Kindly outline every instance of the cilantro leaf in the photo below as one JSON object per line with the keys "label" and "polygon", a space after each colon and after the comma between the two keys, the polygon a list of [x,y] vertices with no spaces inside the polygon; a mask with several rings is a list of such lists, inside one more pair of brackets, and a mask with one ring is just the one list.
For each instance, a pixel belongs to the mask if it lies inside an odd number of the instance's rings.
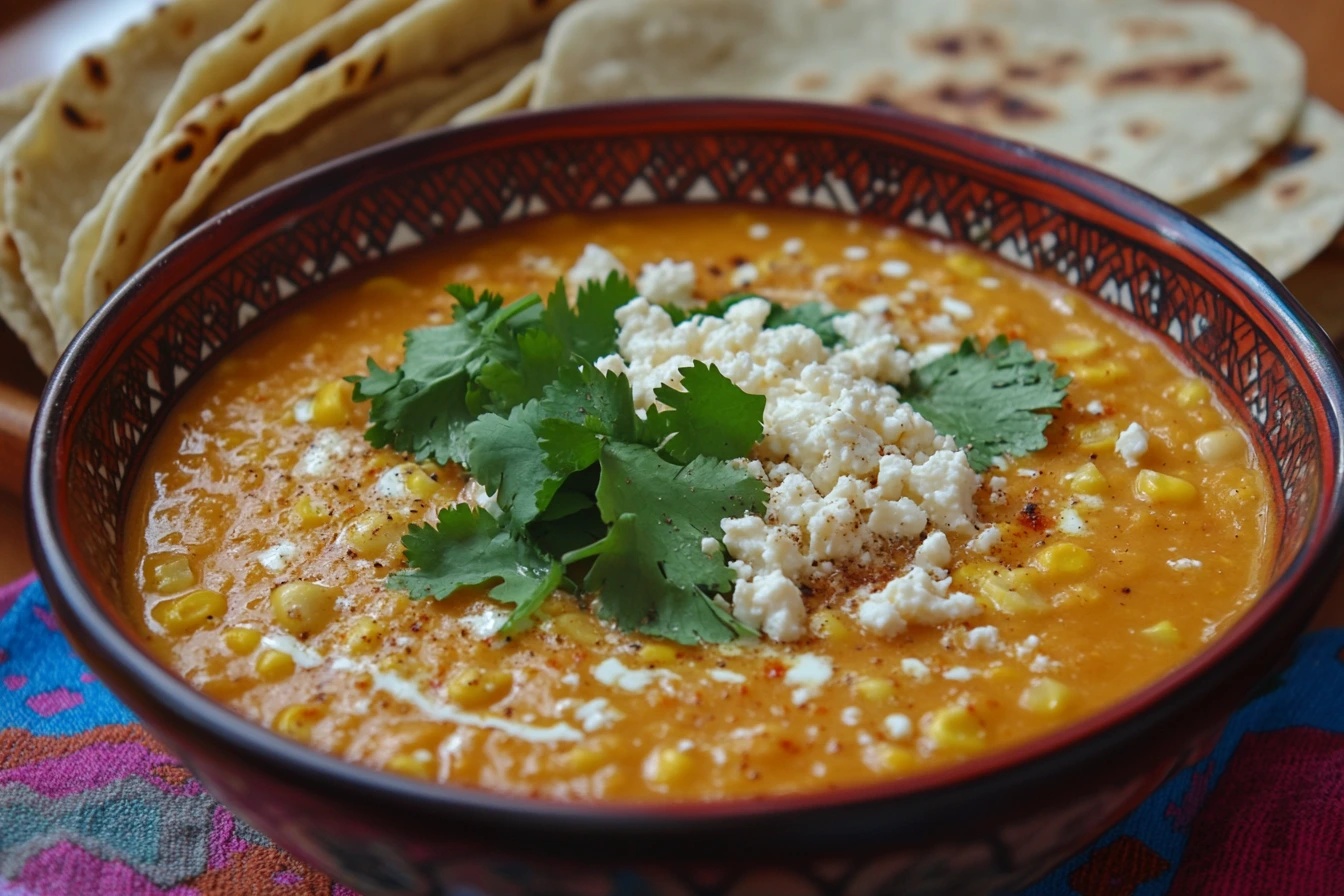
{"label": "cilantro leaf", "polygon": [[736,577],[720,552],[710,557],[700,548],[703,537],[723,538],[721,519],[765,510],[764,484],[729,462],[700,456],[684,467],[666,461],[648,446],[608,441],[601,450],[601,475],[595,494],[601,517],[612,528],[603,540],[563,556],[565,565],[591,556],[596,559],[584,582],[585,591],[601,593],[599,614],[627,630],[634,629],[683,643],[727,641],[748,631],[712,599],[712,594],[730,592]]}
{"label": "cilantro leaf", "polygon": [[570,362],[570,354],[558,338],[543,330],[536,329],[519,332],[516,337],[516,357],[512,351],[497,351],[494,358],[482,366],[477,383],[491,393],[492,408],[503,413],[515,406],[542,395],[545,386],[557,378],[562,368]]}
{"label": "cilantro leaf", "polygon": [[1061,406],[1070,377],[1055,377],[1055,363],[1037,360],[1024,343],[998,336],[981,351],[975,338],[967,337],[957,351],[937,359],[915,370],[901,397],[932,424],[939,433],[951,435],[966,452],[973,468],[979,473],[988,469],[999,455],[1021,456],[1047,446],[1044,432],[1053,417],[1045,410]]}
{"label": "cilantro leaf", "polygon": [[591,280],[580,285],[573,308],[569,305],[563,279],[559,281],[555,289],[547,301],[542,323],[546,330],[554,335],[573,353],[591,363],[604,356],[616,353],[619,328],[615,316],[616,310],[637,296],[637,291],[626,276],[618,272],[612,272],[605,281]]}
{"label": "cilantro leaf", "polygon": [[713,366],[697,361],[689,367],[680,369],[682,390],[664,384],[655,390],[655,397],[668,407],[668,411],[650,410],[645,427],[658,446],[668,434],[672,437],[661,447],[665,454],[680,463],[687,463],[701,455],[726,460],[746,456],[763,435],[762,417],[766,403],[765,396],[748,394]]}
{"label": "cilantro leaf", "polygon": [[712,300],[702,307],[688,310],[674,305],[666,304],[662,306],[676,324],[697,316],[724,317],[727,311],[737,304],[749,298],[759,298],[769,302],[771,309],[763,326],[768,330],[790,325],[805,326],[817,333],[825,347],[833,348],[843,342],[843,337],[835,330],[833,320],[843,313],[825,303],[812,301],[790,306],[782,305],[751,293],[734,293],[717,300]]}
{"label": "cilantro leaf", "polygon": [[388,578],[389,587],[406,591],[412,599],[434,598],[447,599],[466,589],[489,586],[488,597],[516,607],[500,631],[507,634],[517,631],[561,582],[564,570],[556,560],[541,553],[528,539],[503,530],[491,515],[463,503],[440,510],[437,528],[431,525],[413,525],[402,539],[408,563],[415,568],[396,573]]}

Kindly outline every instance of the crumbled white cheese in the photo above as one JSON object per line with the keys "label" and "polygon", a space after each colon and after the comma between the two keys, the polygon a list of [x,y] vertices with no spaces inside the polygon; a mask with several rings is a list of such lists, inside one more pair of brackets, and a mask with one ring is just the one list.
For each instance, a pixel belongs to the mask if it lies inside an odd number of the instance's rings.
{"label": "crumbled white cheese", "polygon": [[1037,654],[1029,665],[1029,669],[1032,673],[1039,674],[1047,672],[1061,664],[1050,658],[1044,654]]}
{"label": "crumbled white cheese", "polygon": [[690,307],[694,305],[693,293],[696,281],[696,271],[693,262],[676,262],[670,259],[665,259],[657,264],[644,264],[636,284],[641,297],[654,304],[672,304],[681,307]]}
{"label": "crumbled white cheese", "polygon": [[841,711],[841,720],[844,725],[851,727],[857,726],[862,719],[862,711],[856,706],[850,706]]}
{"label": "crumbled white cheese", "polygon": [[313,417],[314,403],[312,399],[304,399],[295,403],[292,410],[295,420],[300,423],[310,423]]}
{"label": "crumbled white cheese", "polygon": [[920,323],[920,328],[930,337],[938,339],[956,339],[961,335],[961,331],[949,314],[943,313],[930,316]]}
{"label": "crumbled white cheese", "polygon": [[1002,649],[999,630],[993,624],[974,628],[967,632],[965,638],[965,647],[969,650],[979,650],[989,652],[995,652]]}
{"label": "crumbled white cheese", "polygon": [[804,247],[804,243],[802,239],[794,237],[785,240],[782,246],[782,250],[786,255],[795,256],[800,254]]}
{"label": "crumbled white cheese", "polygon": [[744,684],[748,679],[742,674],[725,669],[711,669],[706,673],[708,677],[717,682],[729,684]]}
{"label": "crumbled white cheese", "polygon": [[941,298],[940,305],[941,310],[955,320],[960,321],[966,321],[971,319],[974,315],[974,310],[972,306],[967,303],[949,296]]}
{"label": "crumbled white cheese", "polygon": [[994,504],[1002,504],[1006,503],[1007,497],[1006,491],[1008,483],[1007,478],[1000,476],[994,476],[989,479],[990,497],[990,502]]}
{"label": "crumbled white cheese", "polygon": [[996,525],[991,525],[984,528],[975,536],[968,541],[967,546],[971,551],[978,553],[988,553],[1000,544],[1002,537],[1001,531]]}
{"label": "crumbled white cheese", "polygon": [[793,641],[803,636],[806,613],[799,587],[779,570],[770,570],[751,579],[740,579],[735,583],[732,606],[735,618],[778,641]]}
{"label": "crumbled white cheese", "polygon": [[[483,607],[479,613],[464,615],[461,620],[476,639],[485,640],[492,638],[502,627],[510,615],[510,611],[502,607],[493,605]],[[576,678],[574,684],[578,683]]]}
{"label": "crumbled white cheese", "polygon": [[767,224],[758,222],[751,225],[748,229],[748,234],[751,239],[756,240],[763,240],[769,237],[771,230]]}
{"label": "crumbled white cheese", "polygon": [[574,717],[585,732],[594,732],[609,727],[624,717],[622,713],[615,709],[606,698],[595,698],[579,706],[574,713]]}
{"label": "crumbled white cheese", "polygon": [[406,484],[406,477],[412,470],[413,464],[400,464],[389,468],[380,475],[374,486],[374,494],[380,497],[392,499],[402,499],[413,496]]}
{"label": "crumbled white cheese", "polygon": [[1168,560],[1167,565],[1174,570],[1179,571],[1184,571],[1201,568],[1203,563],[1199,560],[1190,558],[1177,558],[1179,559]]}
{"label": "crumbled white cheese", "polygon": [[297,553],[297,548],[293,543],[286,541],[281,541],[263,551],[256,554],[255,558],[260,565],[271,572],[281,572],[287,567]]}
{"label": "crumbled white cheese", "polygon": [[929,668],[925,663],[918,659],[912,658],[904,658],[901,662],[901,669],[904,674],[917,681],[927,681],[931,676],[931,672]]}
{"label": "crumbled white cheese", "polygon": [[1140,458],[1146,453],[1149,447],[1149,436],[1146,430],[1137,423],[1131,423],[1118,437],[1115,444],[1115,450],[1124,460],[1127,467],[1135,467],[1139,465]]}
{"label": "crumbled white cheese", "polygon": [[847,260],[852,261],[861,261],[867,259],[870,253],[868,248],[861,246],[850,246],[845,248],[842,252],[843,257]]}
{"label": "crumbled white cheese", "polygon": [[297,475],[319,478],[331,476],[336,470],[339,461],[347,457],[350,447],[348,441],[341,434],[331,429],[324,429],[319,432],[300,458],[295,468]]}
{"label": "crumbled white cheese", "polygon": [[1089,534],[1090,530],[1082,516],[1073,507],[1061,510],[1058,517],[1058,527],[1060,532],[1067,535],[1079,536]]}
{"label": "crumbled white cheese", "polygon": [[1033,634],[1024,639],[1014,648],[1014,652],[1018,659],[1024,660],[1032,655],[1040,645],[1040,640],[1039,636]]}
{"label": "crumbled white cheese", "polygon": [[862,299],[857,303],[857,307],[860,312],[866,315],[881,316],[891,311],[892,301],[891,297],[886,295],[875,295]]}
{"label": "crumbled white cheese", "polygon": [[969,681],[974,675],[974,671],[966,667],[959,666],[948,669],[943,672],[943,677],[945,680],[961,682]]}
{"label": "crumbled white cheese", "polygon": [[594,243],[588,243],[581,255],[566,274],[566,281],[572,288],[577,288],[592,280],[603,282],[613,273],[626,274],[625,268],[618,258],[606,248]]}
{"label": "crumbled white cheese", "polygon": [[732,286],[739,289],[747,286],[756,281],[759,276],[759,270],[756,265],[748,262],[740,265],[735,268],[730,278],[730,282]]}
{"label": "crumbled white cheese", "polygon": [[910,720],[905,714],[894,713],[885,717],[883,721],[883,728],[888,738],[897,741],[905,740],[913,735],[913,726]]}
{"label": "crumbled white cheese", "polygon": [[1024,478],[1038,478],[1041,474],[1039,470],[1028,468],[1020,468],[1015,471],[1017,475]]}
{"label": "crumbled white cheese", "polygon": [[580,684],[581,678],[579,674],[575,672],[571,672],[561,676],[561,683],[570,687],[574,687]]}
{"label": "crumbled white cheese", "polygon": [[879,265],[879,271],[882,276],[890,278],[903,278],[908,277],[912,270],[911,266],[907,261],[896,259],[883,260]]}
{"label": "crumbled white cheese", "polygon": [[1000,286],[1000,282],[997,278],[991,277],[983,277],[978,280],[980,286],[987,289],[995,289]]}
{"label": "crumbled white cheese", "polygon": [[1085,412],[1091,415],[1098,416],[1105,414],[1105,406],[1100,400],[1091,400],[1085,407]]}
{"label": "crumbled white cheese", "polygon": [[718,540],[714,538],[706,536],[701,538],[700,547],[702,552],[707,556],[712,557],[717,556],[720,551],[722,546]]}
{"label": "crumbled white cheese", "polygon": [[640,693],[657,679],[671,680],[679,678],[677,674],[665,669],[628,669],[618,658],[612,657],[605,660],[592,670],[595,678],[604,685],[615,686],[627,691]]}
{"label": "crumbled white cheese", "polygon": [[794,687],[791,697],[793,704],[800,706],[817,696],[820,690],[833,675],[833,664],[830,657],[813,654],[803,654],[794,658],[784,678],[784,683]]}

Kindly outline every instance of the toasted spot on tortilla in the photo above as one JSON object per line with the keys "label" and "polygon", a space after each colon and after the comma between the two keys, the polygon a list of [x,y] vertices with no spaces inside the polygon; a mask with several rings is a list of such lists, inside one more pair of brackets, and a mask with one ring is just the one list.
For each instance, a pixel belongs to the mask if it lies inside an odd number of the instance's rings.
{"label": "toasted spot on tortilla", "polygon": [[895,75],[888,71],[879,71],[862,80],[857,86],[853,101],[860,104],[879,106],[896,106],[900,105],[897,95],[897,80]]}
{"label": "toasted spot on tortilla", "polygon": [[118,246],[123,245],[127,237],[127,233],[123,230],[118,232],[117,243]]}
{"label": "toasted spot on tortilla", "polygon": [[900,104],[914,111],[967,123],[1010,122],[1017,124],[1027,124],[1055,119],[1055,112],[1050,108],[1004,90],[996,85],[965,85],[952,82],[944,82],[925,92],[904,98]]}
{"label": "toasted spot on tortilla", "polygon": [[227,135],[237,128],[239,122],[234,119],[229,119],[221,125],[216,137],[216,145],[223,142]]}
{"label": "toasted spot on tortilla", "polygon": [[83,130],[97,130],[103,128],[103,123],[97,119],[83,114],[73,105],[67,102],[62,104],[61,109],[62,118],[73,127]]}
{"label": "toasted spot on tortilla", "polygon": [[1084,60],[1080,53],[1066,50],[1051,54],[1040,59],[1014,59],[1005,63],[1002,70],[1004,77],[1009,80],[1036,83],[1049,86],[1060,86],[1076,78],[1078,69]]}
{"label": "toasted spot on tortilla", "polygon": [[301,74],[305,74],[321,67],[331,60],[330,54],[326,47],[319,47],[306,59],[301,67]]}
{"label": "toasted spot on tortilla", "polygon": [[368,80],[371,81],[379,77],[382,73],[386,64],[386,53],[381,53],[376,59],[372,67]]}
{"label": "toasted spot on tortilla", "polygon": [[1230,61],[1225,55],[1219,54],[1194,58],[1154,59],[1116,69],[1102,76],[1100,84],[1102,92],[1141,88],[1190,89],[1212,89],[1220,92],[1235,87],[1234,81],[1242,83],[1230,70]]}
{"label": "toasted spot on tortilla", "polygon": [[348,86],[353,84],[358,75],[359,70],[359,66],[357,62],[351,61],[344,66],[343,73],[345,84]]}
{"label": "toasted spot on tortilla", "polygon": [[195,21],[190,18],[185,18],[177,25],[177,30],[180,36],[184,39],[188,39],[195,30]]}
{"label": "toasted spot on tortilla", "polygon": [[1276,201],[1282,204],[1287,205],[1292,203],[1302,196],[1307,186],[1299,180],[1290,180],[1277,185],[1274,189],[1274,197]]}
{"label": "toasted spot on tortilla", "polygon": [[1117,22],[1117,30],[1131,39],[1137,41],[1160,38],[1177,39],[1189,37],[1190,31],[1184,22],[1167,19],[1148,19],[1137,18]]}
{"label": "toasted spot on tortilla", "polygon": [[1104,147],[1099,146],[1095,146],[1088,149],[1085,154],[1085,158],[1090,162],[1096,163],[1100,163],[1107,159],[1110,155],[1109,150]]}
{"label": "toasted spot on tortilla", "polygon": [[1148,119],[1133,119],[1126,122],[1124,126],[1125,133],[1134,140],[1142,141],[1150,139],[1162,132],[1162,126],[1160,122]]}
{"label": "toasted spot on tortilla", "polygon": [[186,124],[183,129],[188,133],[197,137],[203,137],[206,132],[204,126],[194,120]]}
{"label": "toasted spot on tortilla", "polygon": [[953,57],[966,57],[978,55],[993,55],[1003,50],[1004,44],[999,34],[992,29],[976,26],[969,26],[961,29],[938,32],[916,37],[915,46],[922,51],[942,56]]}
{"label": "toasted spot on tortilla", "polygon": [[82,59],[86,75],[90,83],[99,88],[107,87],[109,81],[106,64],[102,58],[93,54],[85,54]]}
{"label": "toasted spot on tortilla", "polygon": [[173,152],[173,157],[176,162],[184,162],[190,159],[194,152],[194,144],[189,141],[178,146]]}
{"label": "toasted spot on tortilla", "polygon": [[813,69],[799,73],[795,80],[794,85],[797,90],[807,92],[821,90],[829,86],[831,79],[830,75],[825,70]]}
{"label": "toasted spot on tortilla", "polygon": [[264,24],[260,24],[255,28],[243,35],[244,42],[253,43],[261,39],[265,34],[266,29]]}

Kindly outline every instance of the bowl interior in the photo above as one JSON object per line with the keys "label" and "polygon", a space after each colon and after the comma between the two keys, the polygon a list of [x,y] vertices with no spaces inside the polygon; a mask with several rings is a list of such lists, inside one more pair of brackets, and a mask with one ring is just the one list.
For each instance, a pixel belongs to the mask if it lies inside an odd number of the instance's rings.
{"label": "bowl interior", "polygon": [[1205,379],[1250,429],[1266,465],[1281,527],[1273,568],[1281,583],[1294,577],[1338,521],[1340,378],[1326,337],[1267,274],[1192,220],[1146,196],[1103,177],[1019,146],[881,110],[731,101],[610,107],[521,116],[461,131],[428,135],[339,162],[261,195],[209,223],[150,265],[97,316],[62,362],[53,380],[33,478],[58,557],[109,612],[120,604],[118,569],[127,498],[149,442],[174,402],[204,370],[284,308],[338,277],[358,277],[390,255],[532,216],[663,203],[802,207],[873,218],[946,241],[977,247],[1027,271],[1060,279],[1150,332]]}

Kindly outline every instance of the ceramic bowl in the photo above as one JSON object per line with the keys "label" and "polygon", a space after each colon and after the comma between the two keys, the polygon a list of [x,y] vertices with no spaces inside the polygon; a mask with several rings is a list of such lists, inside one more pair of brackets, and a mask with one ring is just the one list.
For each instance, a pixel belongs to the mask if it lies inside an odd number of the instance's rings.
{"label": "ceramic bowl", "polygon": [[[528,114],[389,144],[307,173],[225,212],[170,248],[129,282],[83,331],[55,371],[40,408],[29,468],[30,527],[44,584],[72,641],[105,681],[226,805],[295,854],[363,893],[618,894],[980,894],[1025,884],[1089,842],[1210,745],[1226,718],[1305,626],[1336,571],[1341,524],[1341,372],[1332,344],[1286,291],[1245,255],[1180,211],[1094,172],[1014,144],[885,110],[738,101],[672,102]],[[1264,458],[1282,530],[1274,551],[1274,582],[1250,611],[1202,655],[1128,699],[1042,739],[917,777],[816,795],[701,805],[588,805],[547,803],[423,783],[346,763],[287,740],[212,702],[149,657],[119,615],[119,544],[130,489],[146,450],[170,408],[212,364],[279,314],[337,278],[358,277],[396,253],[541,214],[663,204],[803,207],[876,219],[996,255],[1013,265],[1066,282],[1150,333],[1207,381],[1248,427]]]}

